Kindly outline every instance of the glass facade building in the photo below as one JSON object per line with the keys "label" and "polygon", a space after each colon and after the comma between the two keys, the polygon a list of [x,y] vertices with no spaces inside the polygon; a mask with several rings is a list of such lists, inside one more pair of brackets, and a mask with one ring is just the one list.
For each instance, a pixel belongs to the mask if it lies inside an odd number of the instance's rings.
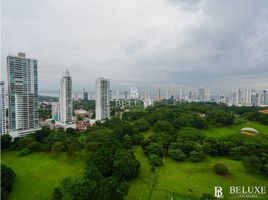
{"label": "glass facade building", "polygon": [[7,59],[8,85],[9,109],[9,131],[11,136],[15,137],[29,133],[39,129],[39,123],[38,100],[38,73],[37,60],[26,58],[24,53],[20,53],[16,56],[8,56]]}

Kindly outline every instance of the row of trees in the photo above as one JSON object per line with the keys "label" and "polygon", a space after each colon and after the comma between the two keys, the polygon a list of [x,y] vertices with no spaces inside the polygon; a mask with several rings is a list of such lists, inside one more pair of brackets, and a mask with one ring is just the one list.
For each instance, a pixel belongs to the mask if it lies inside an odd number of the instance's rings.
{"label": "row of trees", "polygon": [[222,138],[217,138],[207,137],[197,129],[191,128],[183,128],[176,135],[171,135],[164,132],[152,134],[147,140],[145,140],[142,144],[143,151],[148,157],[153,166],[158,166],[163,165],[163,159],[165,156],[169,156],[175,160],[180,161],[188,159],[193,162],[197,162],[204,161],[207,156],[227,156],[235,160],[239,160],[243,161],[245,167],[248,171],[268,175],[268,136],[264,135],[259,135],[254,137],[240,134],[234,136]]}
{"label": "row of trees", "polygon": [[51,130],[47,127],[44,127],[40,130],[39,130],[32,134],[28,135],[24,137],[16,137],[13,142],[12,139],[8,134],[1,136],[1,148],[6,149],[8,148],[12,150],[20,151],[18,155],[23,156],[27,155],[34,151],[44,151],[63,152],[65,151],[70,153],[74,153],[80,150],[83,146],[80,141],[77,133],[75,129],[68,129],[65,131],[62,129],[55,130]]}
{"label": "row of trees", "polygon": [[[133,121],[142,127],[146,127],[139,129],[141,131],[148,130],[149,126],[154,127],[155,131],[162,131],[166,127],[170,129],[172,127],[178,130],[184,127],[193,127],[199,129],[207,129],[209,125],[214,126],[228,126],[234,124],[234,115],[231,111],[226,109],[225,106],[221,106],[216,104],[203,104],[182,104],[174,106],[164,105],[160,105],[155,107],[149,108],[142,112],[124,112],[121,119],[132,122]],[[204,108],[211,107],[210,109],[204,109]]]}

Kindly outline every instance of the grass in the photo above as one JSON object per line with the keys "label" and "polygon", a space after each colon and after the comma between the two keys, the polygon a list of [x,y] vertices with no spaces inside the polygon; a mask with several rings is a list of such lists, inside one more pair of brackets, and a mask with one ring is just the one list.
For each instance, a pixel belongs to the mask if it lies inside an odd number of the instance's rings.
{"label": "grass", "polygon": [[52,195],[53,189],[61,183],[62,179],[69,176],[74,177],[78,176],[82,174],[84,169],[84,162],[80,159],[75,157],[71,157],[66,154],[62,153],[59,155],[43,153],[33,153],[29,155],[22,157],[17,157],[18,152],[9,151],[7,152],[2,152],[2,163],[12,168],[16,174],[16,176],[13,190],[9,196],[9,200],[42,200],[51,199]]}
{"label": "grass", "polygon": [[[157,171],[158,175],[156,187],[151,196],[151,200],[170,200],[172,191],[174,195],[174,200],[190,200],[199,199],[203,193],[207,193],[214,194],[214,186],[222,186],[224,191],[228,191],[229,185],[260,185],[267,186],[268,180],[264,177],[247,173],[243,166],[242,162],[236,161],[220,157],[222,158],[208,158],[207,161],[199,163],[194,163],[186,161],[182,162],[178,162],[174,161],[169,158],[166,158],[164,166],[160,167]],[[126,199],[129,200],[141,200],[139,199],[149,200],[149,196],[151,185],[151,177],[150,166],[147,158],[143,153],[141,147],[135,147],[134,151],[137,159],[141,162],[141,167],[139,176],[131,182],[129,192]],[[215,163],[224,163],[230,171],[230,176],[226,177],[220,176],[215,174],[212,169]]]}
{"label": "grass", "polygon": [[[210,127],[209,129],[205,130],[201,130],[206,136],[211,137],[220,137],[229,136],[237,134],[240,134],[240,130],[245,127],[249,127],[254,128],[262,134],[264,134],[268,135],[268,126],[261,124],[257,122],[249,121],[251,122],[246,122],[239,125],[234,125],[227,127]],[[148,131],[144,132],[144,135],[145,139],[146,139],[153,134],[154,134],[153,128],[150,128]]]}
{"label": "grass", "polygon": [[238,125],[234,125],[227,127],[221,127],[217,128],[217,127],[210,128],[206,130],[202,130],[202,131],[206,136],[211,137],[220,137],[229,136],[237,134],[240,134],[240,130],[245,127],[249,127],[254,128],[262,134],[264,134],[268,135],[268,126],[255,122],[248,122]]}

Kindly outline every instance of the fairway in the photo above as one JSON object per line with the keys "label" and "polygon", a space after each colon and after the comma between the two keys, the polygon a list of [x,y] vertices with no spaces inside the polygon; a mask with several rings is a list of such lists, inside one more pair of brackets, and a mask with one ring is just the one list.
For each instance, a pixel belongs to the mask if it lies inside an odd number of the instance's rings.
{"label": "fairway", "polygon": [[[199,130],[203,133],[208,137],[222,137],[229,136],[233,135],[240,134],[240,130],[245,127],[249,127],[254,128],[259,131],[259,133],[268,135],[268,126],[261,124],[257,122],[250,121],[250,122],[243,123],[239,125],[234,125],[227,127],[211,127],[206,130]],[[149,128],[151,129],[143,133],[145,138],[146,139],[151,136],[154,132],[153,128]]]}
{"label": "fairway", "polygon": [[248,122],[238,125],[234,125],[227,127],[216,127],[210,128],[206,130],[202,130],[202,131],[206,136],[211,137],[220,137],[229,136],[237,134],[240,134],[240,130],[245,127],[250,127],[255,129],[260,132],[259,133],[268,135],[268,126],[255,122],[254,122],[250,121],[252,122]]}
{"label": "fairway", "polygon": [[[203,193],[207,193],[214,194],[214,186],[221,186],[226,192],[230,185],[261,185],[268,186],[268,180],[264,177],[256,175],[252,175],[247,173],[244,168],[242,162],[232,160],[225,158],[209,158],[206,162],[194,163],[186,161],[182,162],[177,162],[167,158],[164,165],[158,169],[158,176],[155,189],[152,194],[151,200],[170,200],[172,191],[174,195],[174,200],[199,199]],[[129,200],[141,200],[139,199],[149,200],[149,196],[151,184],[151,175],[149,162],[143,153],[141,147],[135,147],[135,154],[137,158],[141,163],[140,173],[137,179],[133,180],[130,184],[129,192],[126,199]],[[215,163],[224,163],[228,168],[231,176],[225,177],[217,175],[212,171],[212,168]]]}
{"label": "fairway", "polygon": [[10,151],[6,152],[2,152],[2,163],[12,168],[16,175],[14,187],[9,197],[10,200],[44,200],[51,199],[52,195],[53,189],[61,183],[62,179],[69,176],[74,177],[81,175],[84,169],[84,164],[82,160],[77,158],[71,157],[63,153],[59,155],[50,154],[42,153],[33,153],[24,157],[17,157],[18,152]]}

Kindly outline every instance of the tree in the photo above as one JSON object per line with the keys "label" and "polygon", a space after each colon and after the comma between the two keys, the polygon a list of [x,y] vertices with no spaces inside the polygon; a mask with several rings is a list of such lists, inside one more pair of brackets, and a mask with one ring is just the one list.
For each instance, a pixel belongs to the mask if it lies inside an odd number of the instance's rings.
{"label": "tree", "polygon": [[132,140],[130,136],[129,135],[125,135],[123,138],[123,142],[122,143],[125,148],[130,149],[132,145]]}
{"label": "tree", "polygon": [[12,190],[16,174],[14,172],[11,168],[6,166],[7,165],[1,164],[1,198],[2,200],[6,200],[9,194]]}
{"label": "tree", "polygon": [[32,151],[38,151],[42,150],[42,146],[43,144],[39,142],[35,141],[33,142],[32,142],[26,145],[26,148],[30,149]]}
{"label": "tree", "polygon": [[221,163],[216,163],[213,168],[213,171],[218,174],[221,175],[228,175],[229,173],[228,168],[226,167],[227,166]]}
{"label": "tree", "polygon": [[190,160],[193,162],[200,162],[204,160],[205,159],[205,155],[201,152],[196,151],[192,151],[191,153],[190,151]]}
{"label": "tree", "polygon": [[238,146],[240,147],[234,147],[230,149],[230,156],[235,160],[241,160],[244,154],[244,150],[243,149],[245,148]]}
{"label": "tree", "polygon": [[35,141],[34,140],[30,135],[28,136],[17,138],[15,138],[14,143],[13,143],[16,150],[21,150],[27,147],[27,145]]}
{"label": "tree", "polygon": [[135,145],[139,145],[143,142],[141,141],[144,141],[144,135],[142,133],[139,133],[132,135],[132,143]]}
{"label": "tree", "polygon": [[70,154],[75,153],[75,152],[80,150],[81,146],[81,145],[77,137],[71,136],[72,137],[68,137],[67,141],[66,141],[68,149],[68,151]]}
{"label": "tree", "polygon": [[219,124],[220,125],[228,125],[226,126],[233,124],[234,120],[234,116],[233,115],[226,112],[222,110],[209,110],[211,111],[207,112],[207,116],[206,114],[207,119],[211,124],[215,125]]}
{"label": "tree", "polygon": [[186,157],[185,153],[181,150],[179,149],[170,149],[168,152],[169,155],[175,160],[179,161],[183,161]]}
{"label": "tree", "polygon": [[47,137],[51,131],[50,130],[48,127],[44,127],[40,130],[39,130],[34,133],[34,139],[38,142],[43,142],[43,139]]}
{"label": "tree", "polygon": [[154,124],[153,128],[154,127],[155,132],[159,133],[162,132],[166,132],[170,134],[176,133],[176,128],[174,131],[174,129],[170,122],[166,121],[158,121]]}
{"label": "tree", "polygon": [[150,126],[149,122],[147,120],[143,119],[140,119],[138,120],[134,123],[135,124],[133,125],[137,127],[139,131],[144,132],[148,130],[149,130]]}
{"label": "tree", "polygon": [[75,136],[77,135],[77,130],[72,128],[67,128],[65,132],[67,133],[65,134],[69,134]]}
{"label": "tree", "polygon": [[129,150],[117,150],[114,157],[113,162],[113,167],[114,173],[112,173],[121,179],[127,179],[125,180],[131,179],[137,176],[140,166],[140,164],[138,160],[136,160],[134,154]]}
{"label": "tree", "polygon": [[52,145],[51,150],[51,151],[56,152],[63,152],[65,148],[64,144],[61,142],[56,142]]}
{"label": "tree", "polygon": [[1,135],[1,149],[5,149],[10,147],[12,139],[12,137],[8,134],[3,134],[5,135]]}
{"label": "tree", "polygon": [[153,154],[149,156],[149,160],[151,165],[154,166],[162,166],[163,164],[163,159],[157,155],[155,154]]}

